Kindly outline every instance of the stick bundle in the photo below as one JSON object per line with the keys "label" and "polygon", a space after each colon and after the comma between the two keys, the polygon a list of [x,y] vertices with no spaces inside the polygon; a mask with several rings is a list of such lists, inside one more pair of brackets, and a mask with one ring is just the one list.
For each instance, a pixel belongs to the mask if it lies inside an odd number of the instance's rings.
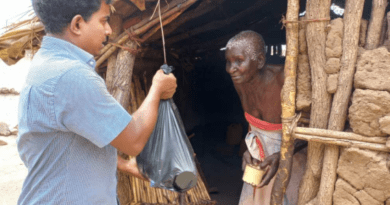
{"label": "stick bundle", "polygon": [[[153,27],[157,25],[157,30],[156,28],[151,32],[147,34],[147,38],[153,35],[160,27],[159,22],[159,18],[155,18],[151,20],[147,19],[142,21],[131,27],[124,32],[115,40],[115,44],[121,45],[129,39],[129,34],[134,37],[138,35],[143,34]],[[161,17],[163,21],[163,25],[168,23],[172,21],[176,18],[185,10],[198,0],[189,0],[166,11],[166,9],[162,9],[164,12]],[[101,50],[99,56],[95,59],[97,59],[96,67],[100,66],[104,61],[116,51],[117,47],[110,44],[108,44]],[[174,18],[168,18],[172,16],[173,14]],[[146,38],[143,38],[142,41],[146,40]]]}

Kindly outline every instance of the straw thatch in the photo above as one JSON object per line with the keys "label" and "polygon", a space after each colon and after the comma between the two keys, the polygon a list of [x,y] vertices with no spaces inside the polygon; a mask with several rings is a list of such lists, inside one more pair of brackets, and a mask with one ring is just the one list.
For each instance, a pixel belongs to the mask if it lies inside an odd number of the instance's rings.
{"label": "straw thatch", "polygon": [[9,65],[13,65],[14,64],[25,56],[25,50],[31,50],[34,52],[38,50],[40,45],[41,40],[44,34],[44,27],[37,17],[34,16],[30,19],[11,25],[5,28],[6,32],[0,37],[0,57],[3,61]]}

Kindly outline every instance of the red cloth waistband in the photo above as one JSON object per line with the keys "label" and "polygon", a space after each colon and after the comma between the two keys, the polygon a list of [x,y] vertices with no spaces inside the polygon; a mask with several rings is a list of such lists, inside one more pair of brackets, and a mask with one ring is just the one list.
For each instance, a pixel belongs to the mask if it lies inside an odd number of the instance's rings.
{"label": "red cloth waistband", "polygon": [[249,123],[254,126],[260,129],[265,130],[271,131],[280,130],[282,129],[282,124],[275,124],[260,120],[255,117],[251,115],[246,112],[245,113],[245,117],[248,122]]}

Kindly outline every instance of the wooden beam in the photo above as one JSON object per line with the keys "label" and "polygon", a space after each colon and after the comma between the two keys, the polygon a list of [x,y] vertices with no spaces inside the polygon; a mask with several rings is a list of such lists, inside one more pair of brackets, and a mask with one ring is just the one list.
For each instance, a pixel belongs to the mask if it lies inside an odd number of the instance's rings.
{"label": "wooden beam", "polygon": [[[355,71],[358,50],[359,36],[359,32],[364,5],[364,0],[347,0],[345,9],[344,18],[343,52],[340,63],[341,67],[338,82],[338,87],[334,96],[330,115],[328,125],[328,130],[333,130],[340,131],[344,130],[345,122],[347,117],[348,103],[349,102],[352,90],[353,78]],[[327,145],[325,149],[320,188],[317,196],[318,201],[313,204],[332,205],[333,200],[333,195],[337,174],[336,172],[339,154],[339,147],[335,145]],[[382,18],[380,21],[380,27],[382,24]]]}
{"label": "wooden beam", "polygon": [[[294,136],[295,138],[305,140],[311,142],[309,141],[314,141],[320,143],[324,143],[330,145],[336,146],[351,147],[355,147],[363,149],[367,149],[375,151],[388,152],[390,152],[390,148],[386,147],[386,145],[384,144],[371,143],[365,142],[346,139],[336,139],[328,137],[321,136],[309,135],[295,133]],[[308,204],[321,204],[318,200],[317,203],[313,202]]]}
{"label": "wooden beam", "polygon": [[386,144],[387,138],[388,137],[370,137],[361,135],[351,132],[345,132],[332,130],[324,129],[311,128],[301,127],[296,127],[293,132],[296,133],[300,134],[311,135],[327,137],[338,139],[345,139],[359,141],[372,143],[381,144]]}
{"label": "wooden beam", "polygon": [[282,142],[280,150],[280,162],[272,190],[271,205],[278,205],[283,204],[284,194],[285,193],[291,176],[292,160],[294,149],[294,139],[291,135],[290,131],[292,120],[287,121],[286,119],[294,118],[295,114],[296,83],[296,72],[298,60],[298,33],[299,27],[298,23],[299,7],[299,0],[288,0],[288,5],[286,19],[291,22],[286,24],[286,40],[287,50],[284,71],[285,78],[281,96],[283,129]]}
{"label": "wooden beam", "polygon": [[[326,63],[325,49],[326,35],[326,29],[327,21],[309,22],[306,28],[306,35],[308,51],[309,61],[311,69],[312,83],[312,98],[310,122],[309,127],[326,129],[327,127],[331,103],[331,96],[327,91],[326,81],[327,79],[327,75],[324,70]],[[324,145],[316,142],[309,142],[308,145],[307,160],[305,173],[301,181],[298,203],[300,205],[305,205],[316,196],[319,188],[321,175]],[[330,0],[308,0],[306,6],[306,14],[307,20],[326,19],[330,19]]]}

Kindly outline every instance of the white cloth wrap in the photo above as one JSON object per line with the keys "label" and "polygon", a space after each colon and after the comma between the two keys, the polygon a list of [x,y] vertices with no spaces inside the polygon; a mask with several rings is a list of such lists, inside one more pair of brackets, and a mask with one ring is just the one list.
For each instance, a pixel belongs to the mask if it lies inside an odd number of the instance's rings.
{"label": "white cloth wrap", "polygon": [[[282,138],[282,130],[272,131],[268,131],[260,129],[250,124],[251,130],[247,135],[245,139],[248,149],[253,158],[260,160],[259,148],[256,142],[256,136],[261,142],[264,150],[265,158],[275,153],[280,151],[281,142]],[[299,184],[302,177],[304,173],[304,169],[306,165],[306,148],[293,156],[293,162],[291,174],[291,178],[284,197],[283,205],[293,205],[297,204],[298,198],[298,194]],[[272,188],[274,183],[275,177],[269,182],[269,184],[261,188],[257,188],[255,191],[255,195],[253,195],[254,188],[250,184],[244,183],[240,198],[239,205],[269,205],[271,196]]]}

